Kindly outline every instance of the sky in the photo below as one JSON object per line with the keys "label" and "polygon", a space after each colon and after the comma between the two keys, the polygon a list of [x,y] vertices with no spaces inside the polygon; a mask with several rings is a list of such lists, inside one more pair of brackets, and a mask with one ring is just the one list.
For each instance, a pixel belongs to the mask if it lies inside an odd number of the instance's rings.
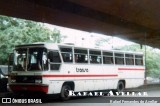
{"label": "sky", "polygon": [[[71,43],[75,45],[76,46],[88,47],[93,48],[98,48],[109,49],[113,49],[115,47],[122,47],[120,46],[135,44],[132,42],[128,41],[115,37],[114,37],[107,35],[100,34],[96,33],[83,31],[75,29],[74,29],[63,27],[47,24],[45,24],[46,26],[52,30],[55,28],[59,30],[60,30],[60,32],[62,36],[66,36],[66,38],[62,40],[62,43]],[[105,43],[103,43],[99,46],[94,45],[96,44],[97,40],[104,40],[107,39],[109,40]]]}

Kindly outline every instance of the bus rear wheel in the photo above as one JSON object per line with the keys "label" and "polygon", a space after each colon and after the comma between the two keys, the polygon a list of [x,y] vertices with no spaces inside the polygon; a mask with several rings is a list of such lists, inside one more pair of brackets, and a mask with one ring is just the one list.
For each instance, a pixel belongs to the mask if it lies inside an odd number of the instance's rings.
{"label": "bus rear wheel", "polygon": [[70,98],[69,94],[69,90],[71,90],[71,87],[68,85],[63,85],[61,90],[61,94],[60,95],[62,100],[69,100]]}
{"label": "bus rear wheel", "polygon": [[123,92],[125,88],[125,85],[123,81],[119,81],[117,85],[117,92]]}

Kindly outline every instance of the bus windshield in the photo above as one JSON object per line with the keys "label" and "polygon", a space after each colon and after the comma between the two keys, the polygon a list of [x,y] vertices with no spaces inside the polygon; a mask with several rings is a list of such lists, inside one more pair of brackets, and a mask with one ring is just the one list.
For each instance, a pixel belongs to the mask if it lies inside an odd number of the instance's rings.
{"label": "bus windshield", "polygon": [[43,48],[19,48],[15,50],[14,53],[14,63],[13,70],[16,71],[41,71],[46,70],[48,69],[47,54],[47,49]]}

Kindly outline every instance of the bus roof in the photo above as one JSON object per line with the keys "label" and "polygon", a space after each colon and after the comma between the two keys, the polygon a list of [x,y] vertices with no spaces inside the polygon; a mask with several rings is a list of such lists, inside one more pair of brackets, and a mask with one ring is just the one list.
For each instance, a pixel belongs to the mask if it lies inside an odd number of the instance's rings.
{"label": "bus roof", "polygon": [[35,43],[28,44],[18,45],[14,47],[17,48],[27,48],[42,47],[47,47],[45,48],[50,49],[59,50],[59,46],[64,47],[72,47],[76,48],[85,49],[98,50],[96,51],[100,50],[108,52],[122,53],[135,54],[142,54],[143,56],[143,53],[142,52],[128,51],[120,50],[106,49],[94,48],[90,48],[78,46],[76,46],[73,44],[63,44],[51,43],[41,42],[37,42]]}

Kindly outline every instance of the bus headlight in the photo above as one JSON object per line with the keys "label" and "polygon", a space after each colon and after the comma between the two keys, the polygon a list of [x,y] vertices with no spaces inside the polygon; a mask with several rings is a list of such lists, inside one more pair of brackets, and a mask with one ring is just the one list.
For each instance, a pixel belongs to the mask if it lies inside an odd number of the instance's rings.
{"label": "bus headlight", "polygon": [[42,79],[35,79],[35,83],[42,83]]}

